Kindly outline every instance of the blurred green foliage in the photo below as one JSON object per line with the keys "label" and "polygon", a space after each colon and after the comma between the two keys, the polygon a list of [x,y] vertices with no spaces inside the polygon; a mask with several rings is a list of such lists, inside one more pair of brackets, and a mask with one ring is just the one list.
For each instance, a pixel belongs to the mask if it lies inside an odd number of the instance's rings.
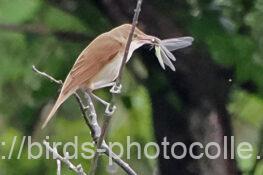
{"label": "blurred green foliage", "polygon": [[[89,132],[82,119],[76,103],[73,99],[68,100],[59,112],[47,130],[43,131],[38,130],[40,119],[47,107],[56,96],[59,89],[58,86],[34,74],[31,69],[32,64],[59,79],[63,79],[78,55],[88,42],[80,43],[60,40],[53,35],[16,32],[0,29],[0,139],[11,145],[13,136],[18,136],[18,141],[22,139],[22,135],[33,135],[36,140],[43,138],[47,135],[51,136],[50,140],[66,142],[73,139],[77,134],[82,142],[91,140]],[[179,16],[182,24],[187,25],[188,29],[195,38],[197,42],[206,45],[207,49],[217,63],[234,71],[233,76],[228,78],[232,80],[233,87],[230,98],[229,109],[233,117],[235,133],[240,140],[248,138],[257,148],[259,130],[262,126],[263,96],[263,0],[208,0],[204,1],[188,0],[188,11],[181,9],[175,12],[164,11],[163,13]],[[0,24],[12,24],[17,26],[31,24],[53,31],[59,30],[66,31],[82,32],[94,37],[108,28],[110,23],[89,0],[89,10],[90,15],[85,19],[80,19],[78,15],[73,15],[52,6],[44,1],[38,0],[0,0]],[[118,109],[117,114],[112,123],[109,140],[125,143],[127,134],[131,136],[131,140],[136,140],[143,144],[154,139],[151,120],[151,104],[147,89],[136,82],[132,74],[127,70],[124,81],[125,91],[121,100],[118,101]],[[10,174],[55,174],[56,164],[50,160],[41,159],[37,161],[26,159],[27,155],[26,149],[22,155],[22,159],[0,160],[1,175]],[[145,158],[137,162],[133,154],[132,159],[127,161],[141,174],[150,174],[156,168],[156,161],[150,161]],[[245,161],[239,160],[239,165],[244,172],[249,171],[253,165],[255,158],[251,161]],[[251,92],[241,89],[242,85],[248,82],[253,83],[256,88]],[[0,155],[8,155],[9,149],[0,146]],[[87,170],[90,162],[80,159],[75,163],[82,163]],[[256,175],[262,175],[263,167],[262,163],[257,167]],[[160,9],[169,4],[156,1],[156,5],[160,5]],[[73,174],[64,167],[63,174]],[[101,168],[101,174],[107,174],[107,169]],[[98,93],[106,98],[105,90]],[[123,172],[119,169],[114,174],[120,174]],[[15,152],[19,152],[19,147],[15,147]],[[176,97],[171,97],[171,101],[175,101]],[[180,109],[180,102],[175,102]],[[135,60],[132,64],[139,64]],[[100,112],[104,108],[99,106]],[[107,160],[105,157],[104,164]]]}

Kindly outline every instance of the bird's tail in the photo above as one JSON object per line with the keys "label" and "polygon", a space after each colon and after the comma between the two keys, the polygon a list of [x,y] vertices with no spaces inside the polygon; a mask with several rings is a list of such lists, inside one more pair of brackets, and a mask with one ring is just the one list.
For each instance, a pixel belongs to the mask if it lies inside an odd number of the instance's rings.
{"label": "bird's tail", "polygon": [[41,128],[43,128],[41,129],[45,128],[48,123],[52,118],[56,112],[57,110],[66,99],[75,92],[76,89],[74,89],[70,91],[66,92],[68,93],[63,92],[63,88],[62,87],[61,94],[60,92],[59,96],[56,101],[55,104],[51,110],[49,114],[45,120]]}

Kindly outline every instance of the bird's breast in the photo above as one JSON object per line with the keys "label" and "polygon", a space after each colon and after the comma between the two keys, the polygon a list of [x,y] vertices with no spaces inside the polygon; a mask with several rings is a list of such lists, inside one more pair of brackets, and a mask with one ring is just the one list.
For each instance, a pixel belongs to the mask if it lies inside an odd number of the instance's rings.
{"label": "bird's breast", "polygon": [[92,90],[99,89],[105,87],[110,83],[114,81],[117,77],[119,73],[123,57],[124,51],[120,52],[108,63],[101,69],[97,75],[95,75],[89,83],[89,88]]}
{"label": "bird's breast", "polygon": [[[110,85],[108,84],[111,83],[117,78],[121,67],[122,61],[124,54],[124,49],[122,50],[120,50],[116,56],[100,70],[98,74],[93,77],[88,83],[89,83],[89,89],[93,90],[102,88]],[[126,62],[127,63],[131,57],[133,52],[138,48],[144,44],[145,43],[137,42],[137,41],[131,43],[128,55]]]}

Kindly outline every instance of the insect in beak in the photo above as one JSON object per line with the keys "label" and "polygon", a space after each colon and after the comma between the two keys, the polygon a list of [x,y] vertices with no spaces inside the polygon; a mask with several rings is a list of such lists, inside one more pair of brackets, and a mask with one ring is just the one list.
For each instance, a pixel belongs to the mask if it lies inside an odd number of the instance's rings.
{"label": "insect in beak", "polygon": [[152,42],[152,48],[154,45],[155,49],[155,54],[162,68],[165,69],[165,66],[169,66],[172,71],[175,71],[175,68],[172,62],[170,61],[175,61],[176,59],[172,53],[170,52],[179,49],[184,48],[192,44],[193,40],[193,38],[191,37],[184,37],[161,40],[155,37],[155,41]]}

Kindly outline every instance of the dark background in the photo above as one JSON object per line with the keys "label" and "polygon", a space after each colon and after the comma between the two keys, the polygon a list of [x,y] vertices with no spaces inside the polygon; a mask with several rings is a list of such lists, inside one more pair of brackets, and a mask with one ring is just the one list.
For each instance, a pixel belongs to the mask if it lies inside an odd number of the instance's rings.
{"label": "dark background", "polygon": [[[235,136],[236,142],[249,141],[253,146],[254,150],[252,158],[247,160],[242,160],[237,157],[235,160],[221,158],[214,160],[203,159],[195,161],[189,157],[182,160],[149,160],[144,157],[140,160],[135,160],[135,152],[130,160],[126,161],[140,174],[149,175],[159,173],[165,175],[232,175],[236,174],[251,175],[261,175],[263,171],[263,162],[255,159],[257,154],[262,156],[263,104],[263,22],[263,0],[189,0],[185,1],[177,0],[156,0],[148,1],[144,0],[138,26],[148,34],[154,35],[163,39],[182,36],[193,36],[195,40],[193,46],[174,52],[177,59],[176,64],[176,72],[162,70],[152,50],[147,47],[138,50],[125,70],[123,86],[124,91],[117,103],[118,109],[111,126],[107,141],[116,141],[126,144],[126,136],[144,145],[150,141],[156,141],[160,144],[164,136],[171,142],[183,142],[188,145],[196,141],[206,144],[213,141],[223,144],[223,136]],[[0,139],[10,145],[14,136],[18,136],[19,142],[23,135],[32,136],[36,141],[44,138],[48,134],[51,141],[73,141],[75,135],[79,136],[80,142],[91,141],[89,131],[80,115],[76,102],[71,98],[65,103],[54,119],[44,131],[38,130],[41,122],[58,94],[59,86],[32,73],[31,65],[35,65],[40,69],[59,79],[64,79],[78,55],[92,39],[118,25],[131,22],[136,0],[20,0],[0,0]],[[0,160],[0,174],[54,174],[56,170],[55,161],[42,159],[36,160],[27,160],[27,150],[25,149],[20,160]],[[103,157],[98,174],[124,174],[122,170],[116,167],[110,168],[106,166],[107,159]],[[9,149],[7,145],[0,147],[1,155],[8,155]],[[91,162],[79,159],[74,162],[83,164],[87,170]],[[108,90],[101,90],[97,93],[104,98],[109,98]],[[103,113],[103,107],[97,104],[98,113]],[[63,174],[74,174],[63,167]],[[15,153],[20,149],[16,146]],[[175,150],[179,155],[181,150]],[[201,150],[195,150],[197,154]]]}

